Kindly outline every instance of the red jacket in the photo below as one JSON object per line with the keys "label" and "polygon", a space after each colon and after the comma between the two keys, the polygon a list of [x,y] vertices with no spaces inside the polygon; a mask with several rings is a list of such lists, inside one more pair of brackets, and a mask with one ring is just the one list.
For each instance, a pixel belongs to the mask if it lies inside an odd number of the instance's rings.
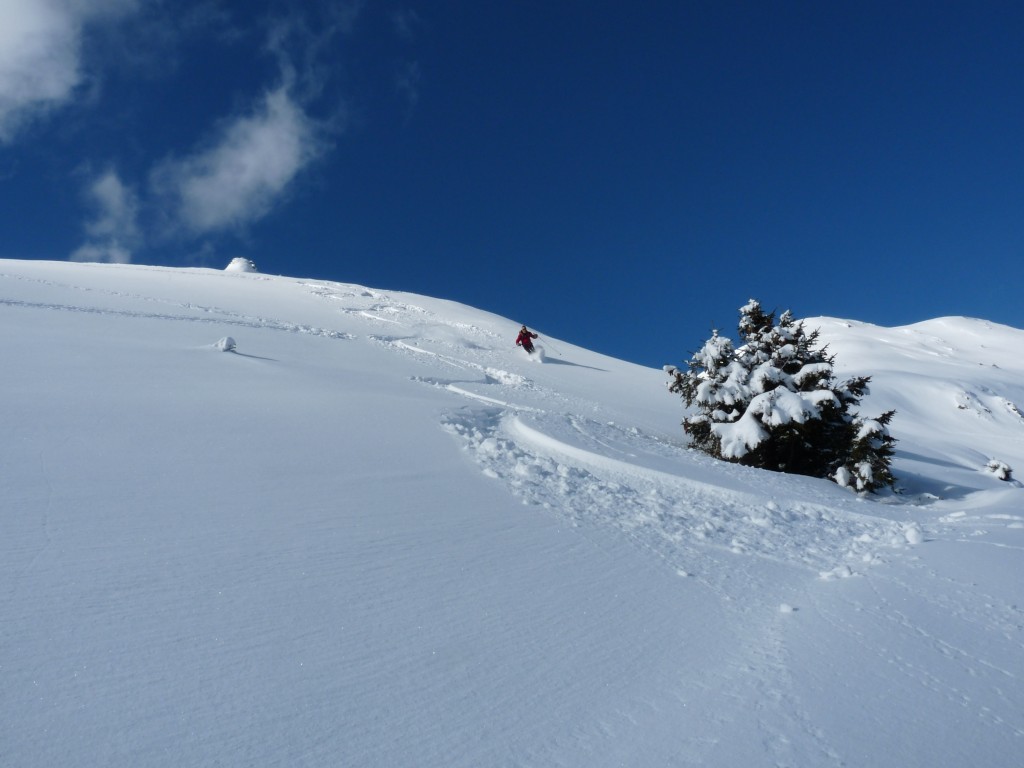
{"label": "red jacket", "polygon": [[532,347],[532,339],[538,338],[538,334],[530,332],[527,330],[521,330],[516,340],[516,345],[520,345],[528,348]]}

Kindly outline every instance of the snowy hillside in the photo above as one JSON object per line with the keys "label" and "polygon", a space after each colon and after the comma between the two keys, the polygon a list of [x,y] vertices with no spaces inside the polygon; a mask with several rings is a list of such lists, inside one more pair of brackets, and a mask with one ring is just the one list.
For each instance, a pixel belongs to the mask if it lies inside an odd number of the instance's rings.
{"label": "snowy hillside", "polygon": [[[896,408],[898,494],[864,499],[829,482],[722,464],[685,448],[680,399],[665,392],[666,375],[544,337],[543,318],[504,318],[442,300],[330,282],[267,276],[236,265],[225,271],[0,260],[0,388],[5,433],[0,455],[0,766],[1017,766],[1024,743],[1024,506],[1021,485],[984,469],[993,458],[1024,474],[1024,331],[959,317],[891,329],[829,318],[811,320],[837,357],[837,372],[873,375],[865,413]],[[540,356],[530,358],[512,345],[520,323],[538,323]],[[666,330],[666,363],[679,363],[701,340]]]}

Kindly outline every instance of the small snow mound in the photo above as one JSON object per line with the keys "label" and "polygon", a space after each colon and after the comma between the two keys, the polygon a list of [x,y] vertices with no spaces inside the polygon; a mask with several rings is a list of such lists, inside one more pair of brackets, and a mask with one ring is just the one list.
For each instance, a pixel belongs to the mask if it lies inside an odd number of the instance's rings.
{"label": "small snow mound", "polygon": [[217,349],[224,352],[231,352],[236,350],[236,342],[232,337],[228,336],[222,338],[216,342],[215,347]]}
{"label": "small snow mound", "polygon": [[854,577],[856,574],[848,565],[841,565],[829,571],[823,571],[818,574],[822,580],[829,581],[837,579],[845,579]]}
{"label": "small snow mound", "polygon": [[921,544],[924,540],[924,535],[919,523],[911,523],[904,526],[904,536],[907,542],[912,545],[916,545]]}
{"label": "small snow mound", "polygon": [[798,609],[791,605],[786,603],[781,603],[779,607],[780,613],[788,614],[796,612]]}
{"label": "small snow mound", "polygon": [[235,257],[225,268],[224,272],[243,272],[247,273],[258,272],[254,262],[246,258],[240,257]]}
{"label": "small snow mound", "polygon": [[528,383],[527,379],[521,375],[494,368],[485,368],[485,374],[489,379],[501,384],[512,387],[518,387],[523,386]]}

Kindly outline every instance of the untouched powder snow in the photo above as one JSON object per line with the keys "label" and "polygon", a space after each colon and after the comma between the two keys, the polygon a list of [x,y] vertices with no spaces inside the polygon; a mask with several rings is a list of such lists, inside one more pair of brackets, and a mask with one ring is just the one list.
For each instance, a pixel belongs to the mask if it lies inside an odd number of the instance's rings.
{"label": "untouched powder snow", "polygon": [[1024,614],[1020,602],[1024,548],[1024,497],[1014,474],[1024,469],[1024,331],[955,317],[893,329],[829,318],[808,319],[837,357],[837,374],[872,374],[865,414],[896,408],[898,494],[862,498],[827,481],[775,474],[714,461],[685,446],[680,399],[667,393],[665,375],[541,336],[544,355],[530,358],[513,346],[519,324],[452,302],[346,284],[268,276],[246,269],[177,269],[0,260],[0,378],[5,432],[0,461],[0,765],[9,766],[951,766],[1017,766],[1024,743]]}

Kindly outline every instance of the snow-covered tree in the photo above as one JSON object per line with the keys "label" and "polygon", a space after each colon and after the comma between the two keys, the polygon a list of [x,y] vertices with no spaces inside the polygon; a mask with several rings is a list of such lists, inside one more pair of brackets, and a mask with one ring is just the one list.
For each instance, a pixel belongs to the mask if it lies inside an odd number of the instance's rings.
{"label": "snow-covered tree", "polygon": [[818,346],[818,331],[807,332],[788,310],[776,320],[774,312],[767,313],[754,298],[740,309],[739,333],[744,343],[737,347],[716,332],[688,362],[686,372],[668,365],[669,391],[681,395],[688,408],[697,408],[682,423],[694,446],[712,456],[752,466],[818,477],[830,477],[840,484],[870,492],[895,483],[889,468],[894,440],[886,430],[893,411],[872,420],[863,420],[852,411],[867,392],[868,377],[859,377],[836,384],[833,369],[834,357]]}
{"label": "snow-covered tree", "polygon": [[997,459],[993,458],[987,464],[983,470],[993,475],[1000,480],[1009,481],[1012,479],[1012,470],[1009,465],[1004,462]]}
{"label": "snow-covered tree", "polygon": [[706,417],[692,419],[687,429],[694,446],[709,453],[715,452],[719,439],[712,430],[713,423],[734,421],[746,408],[750,398],[746,390],[747,370],[737,356],[731,340],[714,332],[712,336],[688,363],[690,371],[685,375],[672,368],[670,372],[675,374],[675,380],[670,386],[670,391],[680,394],[686,401],[703,403],[708,412]]}
{"label": "snow-covered tree", "polygon": [[853,438],[849,453],[844,462],[831,476],[837,483],[845,487],[851,487],[859,491],[864,490],[872,491],[885,486],[894,487],[895,480],[891,471],[891,462],[894,452],[893,447],[895,440],[889,433],[887,427],[896,411],[891,410],[874,419],[854,419],[850,426]]}

